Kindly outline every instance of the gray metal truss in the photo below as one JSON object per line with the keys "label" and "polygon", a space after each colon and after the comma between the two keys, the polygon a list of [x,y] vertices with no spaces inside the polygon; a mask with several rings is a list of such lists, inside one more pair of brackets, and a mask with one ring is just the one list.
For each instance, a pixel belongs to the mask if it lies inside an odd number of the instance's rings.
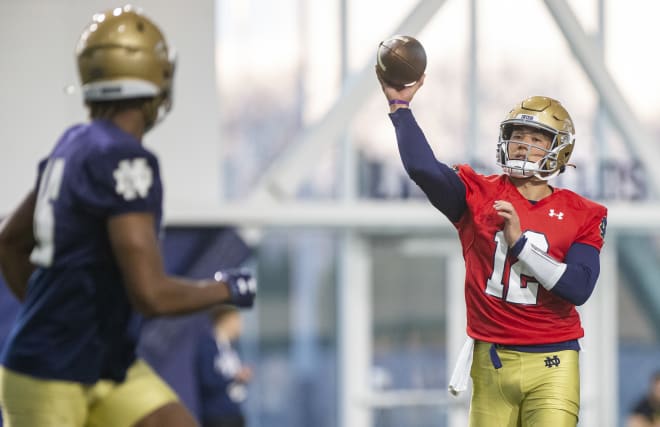
{"label": "gray metal truss", "polygon": [[[303,130],[299,137],[274,161],[261,177],[250,196],[252,200],[265,198],[286,199],[294,197],[301,182],[310,174],[320,158],[335,144],[339,143],[340,137],[364,103],[378,88],[374,74],[373,61],[368,61],[358,73],[349,79],[341,94],[327,113],[318,122]],[[620,132],[635,157],[641,162],[650,178],[653,195],[658,196],[660,187],[660,168],[654,167],[655,159],[660,159],[660,144],[655,143],[628,104],[608,71],[596,42],[585,33],[568,3],[564,0],[544,0],[545,4],[568,43],[574,55],[592,83],[614,125]],[[414,35],[419,33],[447,0],[421,0],[401,23],[395,32]]]}
{"label": "gray metal truss", "polygon": [[[278,199],[294,197],[301,181],[306,178],[333,144],[336,144],[364,103],[378,88],[374,69],[375,59],[367,62],[357,74],[349,79],[341,94],[323,118],[302,132],[298,139],[289,146],[271,165],[263,174],[251,194],[251,198],[274,197]],[[402,21],[393,34],[417,35],[447,0],[421,0]]]}
{"label": "gray metal truss", "polygon": [[657,161],[660,157],[660,144],[652,139],[647,130],[633,112],[607,69],[600,49],[596,42],[586,34],[566,0],[543,0],[569,45],[574,55],[596,90],[612,122],[619,131],[633,154],[642,164],[651,183],[652,193],[657,197],[660,193],[660,170],[657,166]]}

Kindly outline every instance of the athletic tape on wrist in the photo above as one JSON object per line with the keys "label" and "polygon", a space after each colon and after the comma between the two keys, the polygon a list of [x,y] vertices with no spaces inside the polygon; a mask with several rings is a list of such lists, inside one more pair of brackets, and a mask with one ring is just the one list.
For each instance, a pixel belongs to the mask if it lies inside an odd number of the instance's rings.
{"label": "athletic tape on wrist", "polygon": [[391,99],[393,100],[389,100],[389,105],[392,105],[397,104],[409,106],[410,103],[408,101],[396,99]]}
{"label": "athletic tape on wrist", "polygon": [[526,265],[533,275],[545,289],[549,291],[554,287],[561,277],[566,269],[567,265],[556,260],[551,257],[545,252],[534,245],[529,241],[527,241],[517,258]]}

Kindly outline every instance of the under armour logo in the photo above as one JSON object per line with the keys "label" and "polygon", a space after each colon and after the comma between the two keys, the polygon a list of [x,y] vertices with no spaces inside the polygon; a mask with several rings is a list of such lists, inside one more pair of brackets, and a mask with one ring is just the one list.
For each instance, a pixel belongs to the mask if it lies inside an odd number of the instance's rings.
{"label": "under armour logo", "polygon": [[550,217],[557,217],[558,220],[562,220],[564,215],[564,213],[562,212],[556,213],[554,209],[550,209],[549,214]]}
{"label": "under armour logo", "polygon": [[552,356],[554,357],[546,357],[545,362],[545,366],[549,368],[556,367],[558,367],[560,364],[560,360],[558,356],[556,355]]}

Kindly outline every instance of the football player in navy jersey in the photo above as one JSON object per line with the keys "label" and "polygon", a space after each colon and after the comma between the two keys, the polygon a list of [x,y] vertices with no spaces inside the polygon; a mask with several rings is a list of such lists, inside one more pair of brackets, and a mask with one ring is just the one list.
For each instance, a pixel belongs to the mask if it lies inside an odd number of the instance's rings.
{"label": "football player in navy jersey", "polygon": [[80,37],[76,55],[85,100],[90,112],[90,122],[67,128],[48,156],[39,165],[36,186],[0,227],[0,269],[11,290],[24,304],[0,357],[0,403],[5,424],[12,427],[155,426],[195,426],[196,422],[174,393],[135,353],[141,316],[185,314],[225,303],[249,308],[255,297],[255,282],[247,271],[221,271],[212,279],[196,281],[165,275],[158,242],[162,205],[162,188],[157,157],[142,145],[142,137],[170,110],[174,62],[162,33],[153,22],[129,5],[95,15]]}
{"label": "football player in navy jersey", "polygon": [[211,319],[211,329],[201,336],[198,343],[195,363],[198,381],[201,412],[202,427],[245,427],[245,420],[241,405],[247,397],[247,383],[252,379],[252,370],[241,362],[239,355],[233,344],[240,336],[242,331],[242,320],[238,309],[228,305],[213,307],[210,315]]}

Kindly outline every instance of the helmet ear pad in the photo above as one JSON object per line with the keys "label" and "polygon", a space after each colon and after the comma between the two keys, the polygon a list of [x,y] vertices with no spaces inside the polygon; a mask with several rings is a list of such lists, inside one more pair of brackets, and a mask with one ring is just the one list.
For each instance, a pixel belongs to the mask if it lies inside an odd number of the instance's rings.
{"label": "helmet ear pad", "polygon": [[152,98],[142,103],[141,108],[145,122],[145,132],[151,130],[165,115],[170,110],[169,101],[166,96],[166,93],[157,97]]}
{"label": "helmet ear pad", "polygon": [[[559,174],[565,171],[566,166],[568,163],[573,151],[575,141],[574,140],[569,144],[561,144],[556,150],[556,162],[560,169]],[[555,169],[557,166],[550,166],[550,169]]]}

